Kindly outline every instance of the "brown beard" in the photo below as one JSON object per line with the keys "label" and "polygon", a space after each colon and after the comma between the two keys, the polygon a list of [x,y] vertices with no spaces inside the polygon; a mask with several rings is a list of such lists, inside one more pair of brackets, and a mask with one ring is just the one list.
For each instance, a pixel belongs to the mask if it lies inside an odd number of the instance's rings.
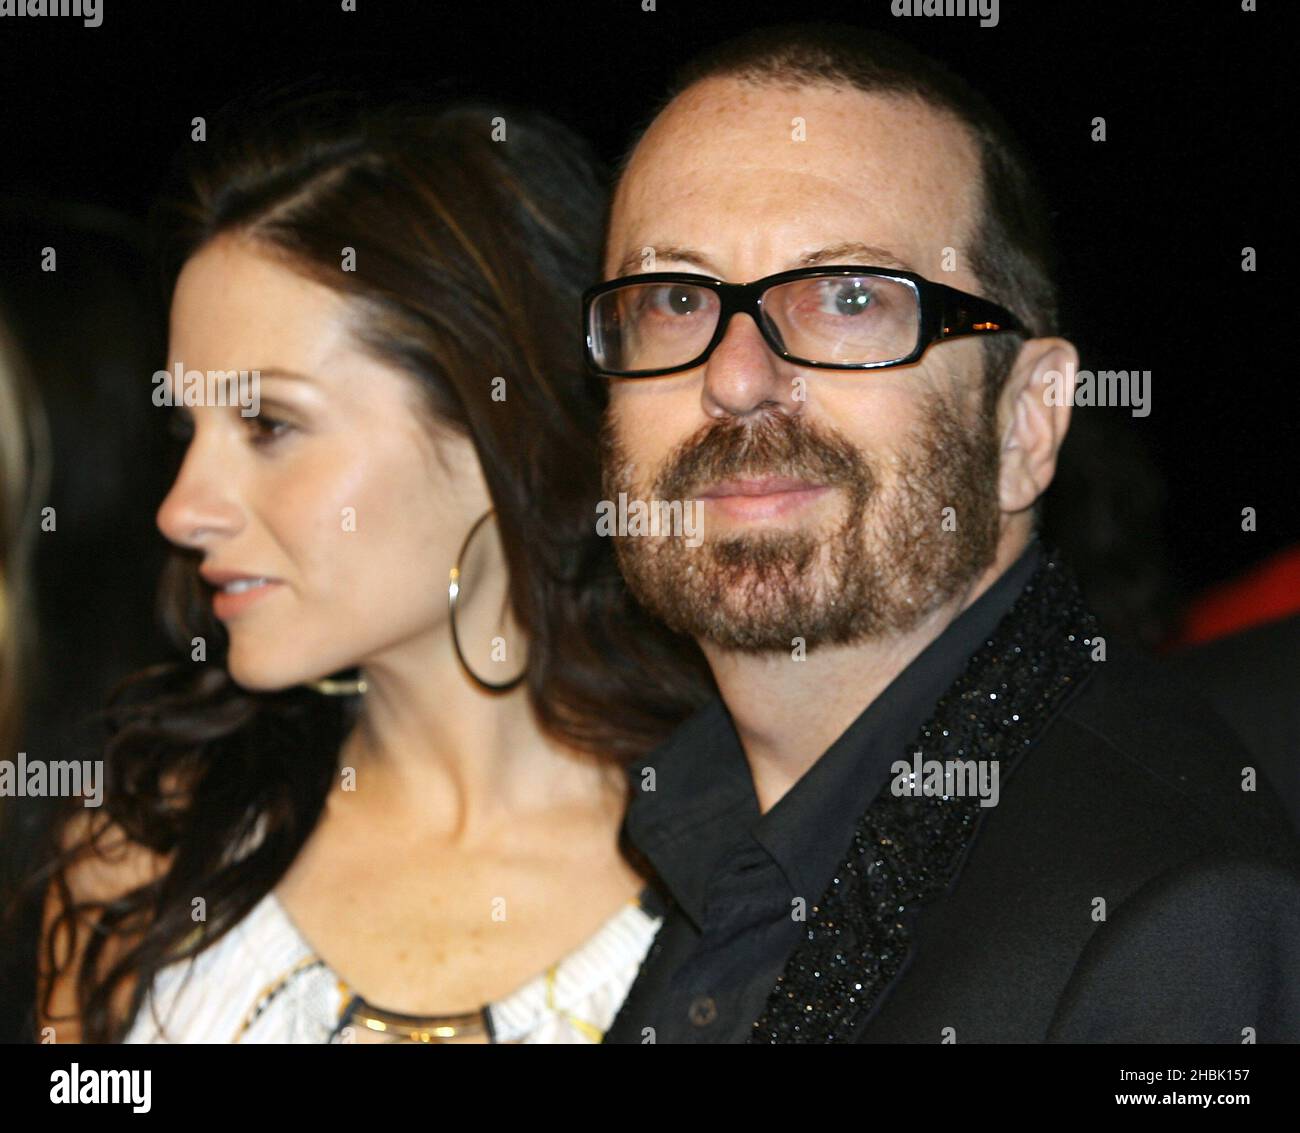
{"label": "brown beard", "polygon": [[[994,560],[999,532],[998,445],[991,416],[981,413],[974,423],[964,420],[951,400],[936,400],[933,411],[898,451],[895,463],[871,459],[840,434],[800,416],[773,410],[751,422],[731,417],[703,427],[668,454],[648,493],[637,483],[611,414],[607,414],[600,437],[605,498],[689,500],[715,481],[769,475],[794,477],[838,489],[845,499],[844,517],[829,534],[810,530],[764,531],[704,539],[696,548],[675,535],[615,537],[617,559],[630,590],[643,606],[675,630],[725,649],[751,653],[790,651],[800,638],[808,649],[824,644],[846,644],[905,633],[959,593]],[[944,530],[944,508],[952,508],[956,530]]]}

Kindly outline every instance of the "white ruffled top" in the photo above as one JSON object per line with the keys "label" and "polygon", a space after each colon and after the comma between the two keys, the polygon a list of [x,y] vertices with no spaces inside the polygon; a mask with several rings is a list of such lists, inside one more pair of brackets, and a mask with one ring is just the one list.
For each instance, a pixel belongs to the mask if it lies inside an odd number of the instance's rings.
{"label": "white ruffled top", "polygon": [[[218,942],[191,959],[178,961],[160,970],[124,1041],[128,1043],[231,1043],[318,1044],[344,1041],[339,1026],[354,995],[301,935],[272,890]],[[495,1043],[599,1043],[621,1005],[662,921],[633,899],[582,945],[503,999],[487,1005]]]}

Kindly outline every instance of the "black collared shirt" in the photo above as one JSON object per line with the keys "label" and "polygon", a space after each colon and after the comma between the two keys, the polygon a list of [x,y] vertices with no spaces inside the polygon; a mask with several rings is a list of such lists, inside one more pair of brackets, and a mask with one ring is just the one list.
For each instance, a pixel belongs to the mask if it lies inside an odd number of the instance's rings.
{"label": "black collared shirt", "polygon": [[[730,718],[720,698],[701,710],[649,757],[630,767],[634,795],[625,822],[627,837],[650,862],[670,897],[664,924],[635,990],[605,1041],[643,1042],[653,1028],[653,1041],[672,1043],[744,1043],[806,922],[794,912],[816,906],[848,850],[855,823],[889,779],[890,771],[943,695],[1013,603],[1039,563],[1040,544],[1033,539],[1014,564],[912,661],[766,814],[761,814],[747,760]],[[647,769],[653,769],[654,790],[645,789]]]}

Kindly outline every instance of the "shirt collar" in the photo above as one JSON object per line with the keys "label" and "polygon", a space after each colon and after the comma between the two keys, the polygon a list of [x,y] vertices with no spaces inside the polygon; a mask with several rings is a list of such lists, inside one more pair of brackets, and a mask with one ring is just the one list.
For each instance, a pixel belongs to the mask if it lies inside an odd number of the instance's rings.
{"label": "shirt collar", "polygon": [[813,903],[820,897],[851,841],[853,824],[883,786],[891,767],[938,701],[1013,604],[1040,561],[1041,549],[1035,538],[1016,561],[905,668],[766,814],[760,814],[749,765],[725,705],[718,697],[699,710],[653,753],[628,767],[634,792],[626,820],[628,837],[648,859],[681,908],[701,929],[707,888],[737,844],[760,845],[781,870],[792,894]]}

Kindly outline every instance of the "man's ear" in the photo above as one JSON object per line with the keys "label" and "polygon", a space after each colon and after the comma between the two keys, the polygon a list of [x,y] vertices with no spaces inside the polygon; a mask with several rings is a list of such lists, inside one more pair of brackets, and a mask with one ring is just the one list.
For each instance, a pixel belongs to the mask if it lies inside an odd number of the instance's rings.
{"label": "man's ear", "polygon": [[1063,338],[1045,337],[1026,340],[999,395],[997,417],[1001,439],[999,493],[1002,513],[1013,514],[1029,509],[1050,484],[1055,473],[1057,454],[1068,430],[1073,400],[1073,389],[1079,354],[1073,344]]}

